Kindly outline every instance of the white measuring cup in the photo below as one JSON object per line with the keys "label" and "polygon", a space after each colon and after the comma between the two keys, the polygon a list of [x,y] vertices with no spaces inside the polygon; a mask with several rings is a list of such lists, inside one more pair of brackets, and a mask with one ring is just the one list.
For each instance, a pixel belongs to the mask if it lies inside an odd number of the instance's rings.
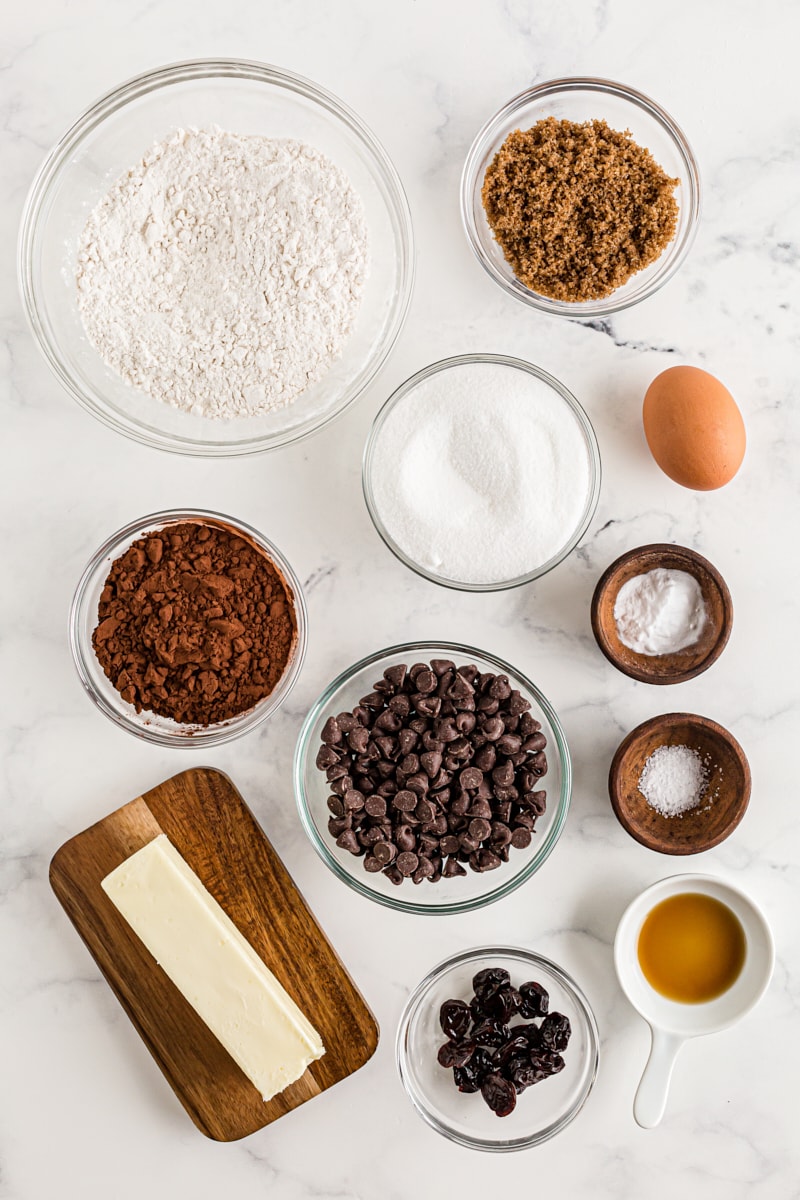
{"label": "white measuring cup", "polygon": [[[666,878],[648,888],[629,905],[619,922],[614,945],[614,959],[619,982],[629,1001],[650,1026],[652,1038],[651,1051],[634,1102],[634,1118],[642,1128],[653,1128],[660,1122],[665,1109],[669,1086],[677,1054],[687,1039],[718,1032],[737,1022],[756,1005],[768,986],[774,966],[774,941],[765,917],[751,899],[739,889],[713,876],[687,873]],[[638,940],[644,920],[656,905],[671,896],[684,893],[699,893],[711,896],[729,907],[741,923],[746,939],[745,960],[740,974],[731,987],[714,1000],[702,1003],[683,1003],[670,1000],[654,989],[644,976],[638,957]]]}

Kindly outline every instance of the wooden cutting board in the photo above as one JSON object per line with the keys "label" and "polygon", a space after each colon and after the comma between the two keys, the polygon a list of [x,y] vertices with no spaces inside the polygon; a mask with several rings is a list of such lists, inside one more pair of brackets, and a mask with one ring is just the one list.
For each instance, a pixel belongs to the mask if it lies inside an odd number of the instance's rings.
{"label": "wooden cutting board", "polygon": [[[161,1070],[199,1130],[218,1141],[234,1141],[265,1126],[359,1069],[375,1052],[379,1035],[377,1023],[270,843],[231,781],[220,771],[201,767],[183,772],[131,802],[65,843],[56,853],[49,868],[52,888]],[[137,937],[100,887],[103,877],[160,833],[165,834],[320,1033],[327,1052],[295,1083],[266,1103]]]}

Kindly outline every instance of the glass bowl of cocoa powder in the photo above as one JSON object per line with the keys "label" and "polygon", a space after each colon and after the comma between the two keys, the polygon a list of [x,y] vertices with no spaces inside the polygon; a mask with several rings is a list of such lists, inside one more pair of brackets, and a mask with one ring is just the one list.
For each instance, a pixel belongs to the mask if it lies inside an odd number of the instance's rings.
{"label": "glass bowl of cocoa powder", "polygon": [[461,180],[461,211],[468,242],[483,268],[507,293],[540,312],[585,320],[606,318],[651,296],[672,278],[685,259],[695,237],[700,213],[700,182],[697,161],[683,132],[666,111],[648,97],[621,84],[597,78],[562,78],[529,88],[509,100],[479,131],[468,153]]}
{"label": "glass bowl of cocoa powder", "polygon": [[219,745],[247,733],[267,719],[286,700],[302,667],[307,642],[307,610],[299,579],[277,547],[251,526],[219,513],[203,510],[171,510],[148,515],[121,528],[101,545],[85,568],[75,592],[69,618],[70,647],[81,684],[100,711],[122,729],[154,744],[185,747]]}

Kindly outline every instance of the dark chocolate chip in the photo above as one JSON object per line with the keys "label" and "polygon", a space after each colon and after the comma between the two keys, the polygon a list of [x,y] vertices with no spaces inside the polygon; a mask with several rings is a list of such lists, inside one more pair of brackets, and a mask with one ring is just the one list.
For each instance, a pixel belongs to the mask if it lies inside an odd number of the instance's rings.
{"label": "dark chocolate chip", "polygon": [[395,842],[399,851],[413,851],[417,843],[416,837],[412,829],[408,824],[397,826],[395,833]]}
{"label": "dark chocolate chip", "polygon": [[442,868],[442,876],[448,878],[466,875],[466,871],[463,866],[459,863],[455,857],[449,857]]}
{"label": "dark chocolate chip", "polygon": [[337,846],[355,855],[363,854],[363,848],[359,843],[356,836],[351,829],[345,829],[336,839]]}
{"label": "dark chocolate chip", "polygon": [[407,672],[407,668],[405,664],[398,664],[384,670],[383,675],[385,680],[390,683],[398,690],[402,688]]}
{"label": "dark chocolate chip", "polygon": [[333,746],[337,745],[343,741],[343,735],[337,719],[332,715],[326,722],[320,735],[322,742],[329,746]]}
{"label": "dark chocolate chip", "polygon": [[414,810],[418,802],[418,798],[415,793],[406,789],[397,792],[392,799],[391,804],[393,809],[399,812],[409,812]]}
{"label": "dark chocolate chip", "polygon": [[317,768],[323,770],[329,767],[339,764],[339,756],[336,750],[330,745],[324,744],[320,748],[317,754],[315,762]]}
{"label": "dark chocolate chip", "polygon": [[508,699],[511,694],[511,688],[507,676],[503,674],[496,676],[488,690],[488,694],[497,699],[503,701]]}
{"label": "dark chocolate chip", "polygon": [[373,848],[372,852],[374,857],[380,862],[382,866],[387,866],[393,861],[397,853],[397,848],[393,843],[384,840],[376,843]]}
{"label": "dark chocolate chip", "polygon": [[434,779],[440,771],[442,763],[442,752],[430,751],[420,755],[419,760],[419,764],[430,779]]}
{"label": "dark chocolate chip", "polygon": [[417,868],[419,863],[418,855],[410,851],[406,851],[398,855],[396,861],[396,865],[399,872],[405,877],[411,876]]}
{"label": "dark chocolate chip", "polygon": [[474,870],[481,873],[495,869],[500,866],[502,861],[499,855],[492,850],[487,848],[482,848],[470,855],[470,864]]}
{"label": "dark chocolate chip", "polygon": [[484,841],[490,836],[491,828],[489,821],[484,818],[475,818],[470,821],[469,828],[469,834],[472,839],[479,843]]}
{"label": "dark chocolate chip", "polygon": [[364,794],[360,790],[350,789],[345,793],[343,799],[345,811],[357,811],[364,808],[365,802]]}
{"label": "dark chocolate chip", "polygon": [[415,816],[420,822],[425,823],[432,821],[436,814],[434,806],[427,799],[421,799],[416,806],[415,811]]}
{"label": "dark chocolate chip", "polygon": [[477,789],[483,781],[483,773],[478,769],[474,767],[467,767],[460,772],[459,777],[459,782],[462,788],[469,790]]}

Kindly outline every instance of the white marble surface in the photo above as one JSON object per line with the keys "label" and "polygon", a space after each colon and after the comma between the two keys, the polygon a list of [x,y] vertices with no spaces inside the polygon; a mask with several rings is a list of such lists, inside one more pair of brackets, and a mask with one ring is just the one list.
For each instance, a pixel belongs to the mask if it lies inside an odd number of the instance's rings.
{"label": "white marble surface", "polygon": [[[800,1194],[795,1115],[800,1042],[797,917],[800,859],[797,807],[798,447],[798,127],[796,69],[800,9],[789,0],[675,0],[664,9],[631,0],[525,2],[232,0],[214,6],[182,0],[38,0],[4,8],[0,56],[0,240],[3,540],[0,646],[2,732],[0,1197],[4,1200],[129,1200],[140,1197],[385,1198],[533,1193],[638,1199],[781,1200]],[[393,157],[408,190],[418,238],[418,280],[410,320],[387,366],[359,404],[326,433],[290,450],[244,462],[201,462],[165,456],[122,440],[76,408],[50,375],[24,324],[14,281],[14,242],[26,190],[45,151],[72,116],[121,79],[162,62],[213,53],[263,58],[319,80],[364,114]],[[244,1143],[223,1147],[201,1138],[184,1115],[48,889],[47,861],[63,839],[172,773],[200,760],[228,770],[254,808],[378,1015],[384,1033],[377,1055],[361,1073]],[[577,768],[572,811],[561,843],[540,874],[513,897],[473,917],[406,919],[367,903],[340,886],[316,859],[295,817],[289,762],[303,713],[333,672],[370,649],[418,635],[472,641],[512,660],[535,678],[563,717]],[[618,78],[656,97],[684,126],[700,160],[706,204],[698,240],[682,272],[656,297],[598,329],[533,315],[494,288],[472,258],[459,226],[456,183],[469,140],[491,110],[531,81],[580,72]],[[145,511],[184,504],[217,508],[250,520],[283,547],[306,583],[312,620],[308,662],[289,704],[263,731],[219,751],[180,754],[141,744],[108,723],[82,696],[64,636],[70,594],[87,556],[110,531]],[[601,442],[605,480],[597,516],[579,552],[542,582],[505,595],[473,596],[441,591],[408,573],[378,542],[360,498],[359,455],[371,418],[388,391],[426,361],[475,347],[521,354],[560,376],[587,407]],[[428,1130],[411,1109],[394,1072],[394,1030],[408,991],[431,965],[457,948],[500,940],[535,947],[574,972],[593,1002],[602,1035],[602,1069],[586,1109],[568,1131],[538,1150],[499,1159],[458,1149]],[[736,1029],[687,1046],[678,1064],[666,1119],[653,1133],[635,1127],[630,1104],[649,1044],[646,1028],[619,993],[610,957],[614,928],[626,902],[648,883],[687,866],[743,882],[770,915],[779,950],[775,979],[761,1007]],[[708,714],[734,730],[750,757],[755,782],[750,812],[730,841],[688,863],[660,857],[631,842],[610,813],[605,780],[610,757],[623,734],[645,717],[677,708]],[[717,666],[692,683],[666,690],[636,684],[613,671],[593,645],[588,602],[599,571],[628,546],[674,538],[709,555],[729,581],[737,610],[732,642]],[[648,456],[639,423],[642,390],[661,368],[683,362],[703,365],[727,381],[742,407],[749,433],[748,457],[737,481],[718,494],[688,494],[661,475]]]}

